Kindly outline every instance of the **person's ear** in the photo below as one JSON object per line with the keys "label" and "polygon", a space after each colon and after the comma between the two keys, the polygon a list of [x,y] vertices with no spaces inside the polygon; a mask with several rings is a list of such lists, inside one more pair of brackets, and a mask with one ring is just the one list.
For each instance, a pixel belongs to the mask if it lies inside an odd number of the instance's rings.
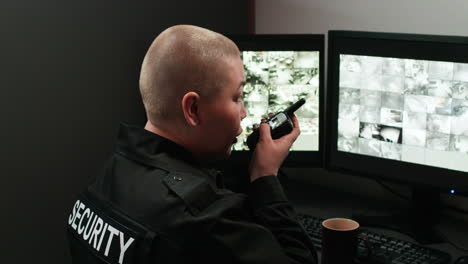
{"label": "person's ear", "polygon": [[200,96],[195,92],[187,92],[182,99],[182,108],[186,122],[191,126],[194,126],[198,125],[200,120],[199,115],[199,110],[198,103],[199,105]]}

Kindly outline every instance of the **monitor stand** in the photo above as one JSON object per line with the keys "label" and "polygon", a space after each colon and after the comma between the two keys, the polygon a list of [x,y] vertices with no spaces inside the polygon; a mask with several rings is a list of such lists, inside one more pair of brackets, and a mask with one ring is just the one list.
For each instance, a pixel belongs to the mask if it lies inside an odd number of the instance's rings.
{"label": "monitor stand", "polygon": [[412,197],[409,209],[390,215],[353,215],[353,219],[357,221],[363,226],[387,228],[393,230],[409,235],[421,244],[430,244],[443,242],[443,239],[439,236],[435,230],[435,226],[440,222],[440,194],[438,190],[416,186],[412,188]]}

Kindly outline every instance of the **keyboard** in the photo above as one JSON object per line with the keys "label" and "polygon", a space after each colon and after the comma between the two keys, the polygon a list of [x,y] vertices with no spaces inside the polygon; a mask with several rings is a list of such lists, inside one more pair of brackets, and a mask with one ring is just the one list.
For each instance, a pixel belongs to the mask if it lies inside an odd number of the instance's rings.
{"label": "keyboard", "polygon": [[[366,230],[361,228],[361,231],[358,236],[358,248],[357,259],[366,263],[391,264],[447,264],[451,262],[451,257],[448,253],[409,242]],[[300,214],[299,219],[317,249],[321,250],[321,224],[324,219],[310,215]],[[370,258],[367,256],[369,244],[371,248],[372,253]],[[368,241],[366,246],[364,239]]]}

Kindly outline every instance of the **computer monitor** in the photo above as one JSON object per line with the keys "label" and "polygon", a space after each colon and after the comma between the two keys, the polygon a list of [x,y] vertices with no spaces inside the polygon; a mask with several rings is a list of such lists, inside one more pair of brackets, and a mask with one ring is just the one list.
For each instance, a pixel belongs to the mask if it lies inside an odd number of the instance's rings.
{"label": "computer monitor", "polygon": [[[468,37],[436,36],[426,35],[346,31],[330,31],[329,36],[327,108],[326,168],[357,175],[407,184],[418,190],[424,190],[425,197],[437,197],[441,193],[468,194]],[[427,204],[427,200],[421,202],[423,206],[436,209],[436,204]]]}
{"label": "computer monitor", "polygon": [[283,166],[305,167],[322,166],[323,151],[321,138],[323,127],[323,121],[322,112],[324,96],[323,90],[324,62],[324,35],[245,35],[243,36],[230,36],[240,49],[246,76],[246,83],[243,97],[247,115],[241,124],[244,132],[238,137],[238,141],[233,147],[232,160],[246,160],[251,157],[246,142],[247,137],[253,130],[253,126],[260,123],[262,118],[267,117],[269,113],[274,113],[283,110],[293,103],[302,98],[306,98],[306,103],[295,112],[300,124],[301,134],[292,147],[290,153]]}

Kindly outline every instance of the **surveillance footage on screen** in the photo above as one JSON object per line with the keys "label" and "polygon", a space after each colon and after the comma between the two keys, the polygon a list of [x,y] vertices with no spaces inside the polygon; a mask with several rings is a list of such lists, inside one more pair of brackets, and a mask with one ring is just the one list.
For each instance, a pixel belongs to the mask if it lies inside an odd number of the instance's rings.
{"label": "surveillance footage on screen", "polygon": [[338,136],[337,146],[339,151],[354,153],[468,172],[468,63],[462,63],[382,57],[341,54],[340,59]]}
{"label": "surveillance footage on screen", "polygon": [[247,150],[246,137],[252,132],[253,126],[260,123],[261,119],[267,117],[269,113],[276,113],[283,110],[293,103],[302,98],[306,98],[306,103],[295,112],[300,124],[301,134],[290,150],[318,151],[319,117],[319,51],[244,51],[242,54],[246,77],[246,84],[244,87],[244,102],[247,114],[246,118],[242,122],[243,132],[238,138],[238,142],[233,146],[233,150]]}

